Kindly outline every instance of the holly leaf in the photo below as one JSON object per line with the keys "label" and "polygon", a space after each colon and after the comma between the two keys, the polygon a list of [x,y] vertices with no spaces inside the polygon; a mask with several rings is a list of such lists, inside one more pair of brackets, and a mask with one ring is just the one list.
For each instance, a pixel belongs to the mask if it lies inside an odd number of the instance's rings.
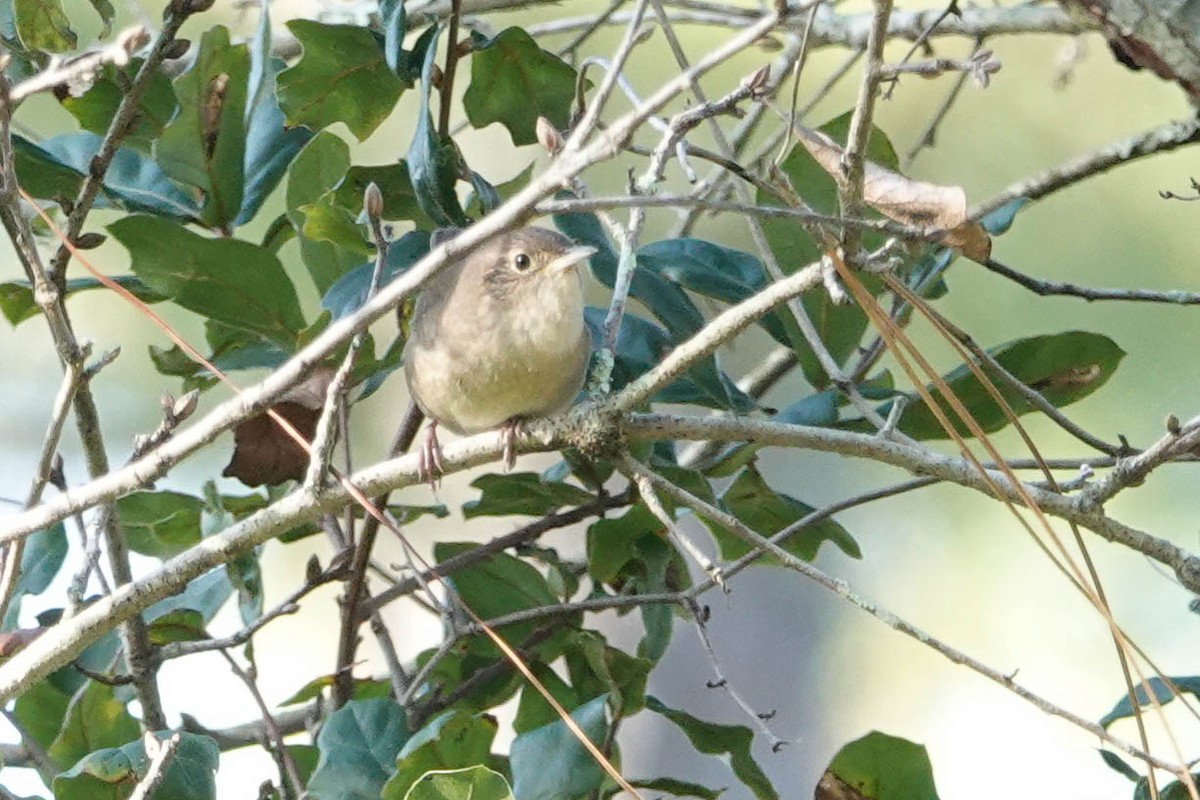
{"label": "holly leaf", "polygon": [[514,145],[528,145],[537,142],[536,124],[538,117],[545,117],[559,129],[567,129],[576,85],[576,70],[557,56],[541,48],[527,32],[518,27],[509,27],[490,40],[476,33],[472,35],[471,82],[462,99],[469,122],[478,129],[499,121],[509,132]]}
{"label": "holly leaf", "polygon": [[228,29],[219,25],[205,31],[193,66],[174,82],[180,110],[172,122],[164,129],[155,146],[156,161],[170,177],[198,188],[205,196],[201,219],[208,227],[228,229],[238,217],[242,206],[244,189],[244,163],[247,143],[245,113],[250,62],[247,46],[231,44]]}
{"label": "holly leaf", "polygon": [[300,125],[319,131],[337,122],[343,122],[360,141],[368,138],[391,113],[405,85],[390,68],[377,36],[366,28],[356,25],[330,24],[300,19],[288,21],[287,26],[302,46],[303,52],[299,61],[278,76],[278,91],[281,104],[289,124]]}
{"label": "holly leaf", "polygon": [[154,291],[170,298],[185,308],[238,329],[254,332],[289,350],[295,347],[305,324],[292,284],[275,256],[252,244],[234,239],[209,239],[194,233],[171,221],[143,215],[124,217],[108,226],[108,230],[134,255],[131,264],[138,277]]}

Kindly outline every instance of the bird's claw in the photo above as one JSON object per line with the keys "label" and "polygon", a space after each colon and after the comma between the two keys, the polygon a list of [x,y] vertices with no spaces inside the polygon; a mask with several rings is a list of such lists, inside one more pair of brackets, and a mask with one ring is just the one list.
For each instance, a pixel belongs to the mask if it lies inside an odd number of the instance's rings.
{"label": "bird's claw", "polygon": [[505,422],[500,430],[503,446],[503,461],[505,465],[506,471],[511,471],[515,464],[516,459],[515,446],[515,439],[522,432],[523,422],[518,418],[512,418]]}
{"label": "bird's claw", "polygon": [[431,488],[436,491],[437,483],[444,471],[441,448],[437,436],[437,421],[432,419],[427,429],[426,436],[418,452],[418,479],[422,482],[428,482]]}

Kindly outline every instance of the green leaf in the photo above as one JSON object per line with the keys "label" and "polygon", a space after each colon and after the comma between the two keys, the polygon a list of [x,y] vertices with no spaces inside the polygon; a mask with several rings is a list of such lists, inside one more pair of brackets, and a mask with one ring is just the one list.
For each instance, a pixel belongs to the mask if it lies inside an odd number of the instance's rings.
{"label": "green leaf", "polygon": [[296,766],[299,779],[302,785],[306,785],[310,779],[319,758],[319,750],[315,745],[295,744],[287,744],[286,748]]}
{"label": "green leaf", "polygon": [[299,236],[302,259],[318,291],[324,293],[347,271],[361,263],[361,255],[346,251],[328,242],[313,242],[301,234],[305,223],[305,215],[301,208],[316,203],[341,183],[350,167],[349,146],[342,140],[329,132],[321,132],[308,142],[289,167],[286,191],[287,217]]}
{"label": "green leaf", "polygon": [[238,217],[243,203],[246,144],[246,122],[245,115],[250,58],[246,45],[231,45],[228,29],[218,24],[203,33],[194,65],[174,83],[180,106],[179,113],[163,131],[155,146],[156,160],[170,177],[199,189],[206,196],[201,217],[207,227],[229,229]]}
{"label": "green leaf", "polygon": [[[142,742],[137,739],[119,747],[92,752],[68,770],[54,778],[53,789],[56,800],[94,800],[98,798],[123,797],[128,794],[113,794],[133,786],[146,774],[149,764]],[[219,748],[211,738],[180,731],[180,742],[153,797],[175,800],[216,800],[215,774],[219,759]],[[170,736],[172,732],[155,732],[155,736],[161,741]]]}
{"label": "green leaf", "polygon": [[68,549],[66,530],[61,522],[48,528],[35,532],[26,539],[22,554],[16,583],[10,600],[10,604],[0,629],[7,632],[17,628],[21,600],[24,596],[41,594],[48,587],[63,565]]}
{"label": "green leaf", "polygon": [[[54,741],[62,727],[72,695],[48,679],[36,683],[29,689],[17,697],[12,708],[13,722],[35,743],[44,750]],[[53,776],[42,776],[47,779]]]}
{"label": "green leaf", "polygon": [[[827,389],[809,395],[783,409],[770,417],[770,421],[799,425],[822,427],[833,427],[839,422],[837,405],[841,395],[835,390]],[[733,475],[746,465],[753,463],[757,453],[764,446],[759,444],[744,443],[730,446],[712,461],[704,466],[704,474],[710,477],[728,477]]]}
{"label": "green leaf", "polygon": [[[518,735],[541,727],[559,719],[557,712],[531,683],[526,682],[521,690],[516,713],[512,725],[514,733]],[[579,694],[575,688],[550,667],[543,664],[533,664],[531,668],[535,676],[563,708],[569,709],[580,705]],[[568,651],[568,662],[571,655]]]}
{"label": "green leaf", "polygon": [[[1156,704],[1166,704],[1177,697],[1175,690],[1182,694],[1190,694],[1200,699],[1200,676],[1173,676],[1165,679],[1155,676],[1148,679]],[[1112,709],[1098,723],[1107,729],[1115,721],[1134,716],[1133,706],[1127,694],[1121,696]],[[1150,705],[1144,684],[1138,684],[1135,693],[1139,707]]]}
{"label": "green leaf", "polygon": [[[616,356],[611,381],[613,392],[617,391],[652,368],[676,346],[677,340],[666,331],[648,320],[627,312],[623,317],[616,344]],[[685,377],[678,379],[656,394],[652,400],[664,403],[695,404],[713,408],[749,410],[754,407],[754,402],[740,392],[724,373],[719,370],[713,357],[695,362]],[[585,320],[591,330],[593,341],[601,341],[603,325],[607,310],[589,306],[585,308]]]}
{"label": "green leaf", "polygon": [[230,582],[237,592],[239,611],[243,625],[249,625],[261,618],[265,603],[261,566],[257,554],[253,549],[240,554],[225,565]]}
{"label": "green leaf", "polygon": [[[283,706],[294,705],[313,700],[321,696],[325,690],[330,688],[334,685],[335,677],[331,675],[323,675],[311,680],[279,704]],[[390,681],[382,680],[356,679],[353,683],[351,699],[356,700],[364,700],[387,699],[391,689]]]}
{"label": "green leaf", "polygon": [[[1159,800],[1189,800],[1191,796],[1188,786],[1179,781],[1172,781],[1165,786],[1160,786],[1156,795],[1152,792],[1147,779],[1143,777],[1139,781],[1133,796],[1134,800],[1154,800],[1155,796]],[[1200,783],[1200,773],[1192,775],[1193,782]]]}
{"label": "green leaf", "polygon": [[[818,333],[836,362],[842,365],[855,352],[867,327],[867,318],[857,304],[839,305],[832,302],[827,291],[817,290],[802,295],[802,302]],[[814,211],[831,214],[838,210],[838,192],[834,180],[812,157],[802,143],[797,143],[779,166],[793,188]],[[764,218],[761,223],[771,249],[783,271],[789,275],[821,257],[821,248],[796,220]],[[898,169],[898,158],[886,136],[878,128],[872,128],[864,154],[865,158],[894,170]],[[803,373],[810,384],[819,389],[828,385],[828,379],[808,344],[798,340],[795,345]],[[821,126],[820,130],[839,143],[845,143],[852,113],[848,112]],[[759,188],[756,202],[768,205],[787,205],[771,192]],[[865,275],[859,277],[873,295],[882,287],[878,280]],[[869,246],[878,245],[878,239],[868,236],[863,241]]]}
{"label": "green leaf", "polygon": [[205,628],[203,615],[198,611],[191,609],[178,609],[157,617],[148,627],[151,644],[158,646],[173,642],[190,641],[197,641],[210,638]]}
{"label": "green leaf", "polygon": [[679,727],[700,753],[726,756],[734,773],[758,800],[777,800],[778,796],[771,782],[751,756],[753,733],[744,726],[723,725],[704,721],[684,712],[667,707],[654,697],[646,697],[647,708],[663,716]]}
{"label": "green leaf", "polygon": [[[91,87],[81,96],[66,95],[60,98],[61,105],[74,116],[83,130],[102,136],[106,134],[113,117],[125,95],[117,80],[118,70],[123,82],[131,80],[141,68],[145,59],[135,58],[124,68],[106,65]],[[131,130],[122,140],[125,144],[145,153],[149,153],[152,143],[178,110],[178,103],[171,80],[161,68],[152,73],[145,86]]]}
{"label": "green leaf", "polygon": [[276,93],[277,75],[282,63],[271,56],[271,28],[267,2],[261,5],[259,27],[250,50],[250,65],[246,114],[246,146],[244,168],[244,186],[242,204],[234,224],[241,225],[253,219],[267,197],[275,188],[293,160],[314,134],[304,127],[288,128]]}
{"label": "green leaf", "polygon": [[[97,206],[147,212],[183,221],[196,221],[200,214],[200,205],[176,184],[151,160],[128,148],[118,148],[107,171]],[[100,137],[87,131],[53,137],[36,146],[14,136],[14,148],[17,152],[18,174],[26,188],[33,196],[51,199],[58,197],[74,198],[100,146]]]}
{"label": "green leaf", "polygon": [[[664,322],[670,334],[648,321],[628,313],[624,316],[617,343],[617,362],[612,375],[613,391],[617,390],[652,367],[673,347],[689,338],[704,325],[704,317],[681,288],[653,272],[638,269],[635,273],[630,292]],[[688,379],[679,379],[655,396],[658,402],[689,403],[744,412],[757,408],[753,400],[738,390],[733,382],[721,372],[713,356],[694,363],[688,374]],[[579,243],[593,246],[598,252],[589,259],[595,277],[610,288],[614,285],[618,260],[596,216],[588,212],[554,215],[555,226]],[[603,321],[608,311],[589,307],[585,311],[585,318],[593,333],[593,341],[602,341]],[[573,197],[568,193],[560,193],[558,197]]]}
{"label": "green leaf", "polygon": [[1100,749],[1097,751],[1107,766],[1135,783],[1142,779],[1141,775],[1118,755],[1110,751]]}
{"label": "green leaf", "polygon": [[510,515],[543,516],[565,506],[577,506],[594,500],[596,496],[577,487],[561,482],[543,481],[538,473],[511,473],[502,475],[490,474],[477,478],[471,485],[482,492],[481,498],[463,503],[463,516],[468,519],[483,516],[501,516]]}
{"label": "green leaf", "polygon": [[978,221],[988,234],[995,236],[1006,233],[1013,223],[1017,212],[1030,203],[1029,198],[1019,197],[1008,202],[980,217]]}
{"label": "green leaf", "polygon": [[444,771],[487,763],[498,726],[494,718],[484,715],[476,715],[461,711],[450,711],[435,717],[407,741],[397,757],[394,774],[384,787],[382,794],[383,800],[402,800],[423,775],[431,771]]}
{"label": "green leaf", "polygon": [[[1063,333],[1030,337],[1003,344],[988,351],[1007,371],[1042,394],[1044,398],[1058,409],[1092,394],[1108,381],[1125,355],[1124,351],[1105,335],[1081,331],[1068,331]],[[984,387],[964,365],[945,375],[944,380],[986,433],[994,432],[1008,425],[1007,417]],[[909,402],[900,419],[899,430],[916,439],[944,439],[949,437],[924,402],[914,395],[909,395]],[[1030,403],[1000,380],[993,377],[993,382],[1018,417],[1035,409]],[[928,388],[961,435],[969,437],[970,433],[931,383]],[[889,402],[879,411],[886,416],[892,406]],[[985,375],[988,367],[981,365]]]}
{"label": "green leaf", "polygon": [[102,28],[97,37],[102,40],[107,38],[111,35],[112,23],[115,18],[116,14],[115,10],[110,0],[89,0],[90,4],[97,13],[101,20],[102,24]]}
{"label": "green leaf", "polygon": [[[666,540],[662,523],[640,502],[620,517],[601,519],[589,526],[587,533],[587,556],[588,572],[596,582],[611,586],[621,594],[649,594],[673,591],[686,587],[690,582],[688,572],[681,556]],[[638,648],[638,656],[656,662],[664,654],[673,630],[672,609],[668,605],[643,605],[640,610],[646,633]]]}
{"label": "green leaf", "polygon": [[[608,694],[615,713],[628,717],[638,712],[644,706],[647,677],[654,666],[652,659],[633,656],[618,648],[610,646],[602,636],[594,631],[576,631],[573,644],[566,651],[566,661],[571,684],[577,694],[586,697],[601,693]],[[547,722],[554,717],[554,712],[546,705]],[[539,696],[535,700],[545,703]]]}
{"label": "green leaf", "polygon": [[146,620],[151,622],[179,610],[188,610],[198,612],[205,624],[210,623],[232,594],[232,588],[224,568],[215,568],[190,582],[183,592],[168,597],[152,605],[143,615]]}
{"label": "green leaf", "polygon": [[[755,294],[766,286],[766,274],[761,262],[751,254],[692,238],[678,238],[657,241],[640,248],[637,254],[638,267],[660,275],[665,279],[686,289],[731,304],[736,304]],[[788,345],[792,343],[781,316],[777,311],[760,319],[759,324],[781,344]]]}
{"label": "green leaf", "polygon": [[[321,301],[321,307],[328,311],[335,320],[350,315],[359,309],[366,301],[375,266],[373,261],[358,266],[342,275],[326,292]],[[423,231],[410,231],[398,240],[390,243],[386,260],[380,278],[380,288],[384,287],[404,272],[428,252],[430,235]]]}
{"label": "green leaf", "polygon": [[[17,134],[12,134],[16,170],[19,182],[24,190],[36,199],[75,198],[83,179],[82,173],[66,164],[41,146]],[[102,191],[97,200],[105,199]]]}
{"label": "green leaf", "polygon": [[875,731],[844,746],[830,763],[826,774],[831,775],[847,785],[860,796],[874,800],[937,800],[938,797],[926,748],[910,741]]}
{"label": "green leaf", "polygon": [[122,218],[107,228],[131,253],[133,270],[151,289],[170,298],[185,308],[238,329],[253,332],[290,350],[306,325],[294,290],[277,257],[254,245],[236,239],[209,239],[193,233],[171,221],[140,215]]}
{"label": "green leaf", "polygon": [[[720,505],[760,535],[769,537],[814,512],[814,508],[786,494],[772,490],[754,467],[746,467],[721,495]],[[830,541],[852,558],[861,558],[861,553],[855,541],[843,527],[830,517],[804,528],[779,544],[788,552],[805,561],[812,561],[822,543]],[[738,558],[752,549],[750,545],[706,518],[705,522],[720,545],[722,557],[729,560]],[[767,563],[775,563],[768,556]]]}
{"label": "green leaf", "polygon": [[166,559],[181,553],[201,540],[200,519],[204,501],[196,497],[171,491],[139,491],[120,498],[117,502],[117,510],[124,528],[130,549],[143,555]]}
{"label": "green leaf", "polygon": [[[484,620],[516,611],[553,605],[558,601],[539,571],[527,562],[504,553],[499,553],[480,563],[456,572],[450,579],[461,600]],[[440,562],[478,547],[476,543],[458,543],[438,542],[434,547],[435,560]],[[520,643],[540,623],[532,621],[505,626],[500,633],[509,642]]]}
{"label": "green leaf", "polygon": [[411,220],[421,230],[431,230],[436,227],[420,208],[409,176],[407,164],[402,160],[396,163],[376,166],[357,165],[350,167],[334,191],[336,203],[354,214],[356,218],[362,211],[364,193],[369,183],[375,183],[384,197],[382,219],[391,220]]}
{"label": "green leaf", "polygon": [[320,758],[307,787],[312,796],[321,800],[377,800],[385,783],[392,774],[396,757],[409,735],[403,709],[390,699],[352,700],[330,715],[317,738]]}
{"label": "green leaf", "polygon": [[430,516],[440,519],[448,517],[450,513],[445,505],[440,503],[428,505],[399,505],[393,504],[388,506],[388,512],[394,516],[401,525],[409,524],[424,516]]}
{"label": "green leaf", "polygon": [[[527,167],[510,180],[491,188],[495,196],[490,200],[498,205],[509,199],[523,189],[529,184],[533,171],[534,163],[530,163]],[[482,217],[486,212],[478,192],[473,192],[468,198],[466,209],[468,215],[474,217]]]}
{"label": "green leaf", "polygon": [[406,797],[406,800],[513,800],[513,791],[502,774],[483,766],[474,766],[464,769],[429,772],[418,781]]}
{"label": "green leaf", "polygon": [[370,30],[356,25],[329,24],[299,19],[287,21],[287,26],[304,49],[299,61],[278,76],[279,99],[289,124],[300,125],[319,131],[337,122],[343,122],[360,141],[369,137],[391,113],[405,85],[389,67],[378,39]]}
{"label": "green leaf", "polygon": [[15,17],[16,29],[22,44],[27,50],[59,53],[74,49],[77,45],[77,36],[71,28],[60,0],[13,0],[13,12]]}
{"label": "green leaf", "polygon": [[299,232],[306,239],[316,242],[330,242],[342,250],[362,258],[372,255],[373,249],[366,239],[367,231],[346,208],[334,205],[334,196],[327,194],[315,203],[301,206],[298,211],[304,215],[304,224]]}
{"label": "green leaf", "polygon": [[478,129],[498,121],[508,129],[514,145],[526,145],[537,142],[536,125],[537,117],[545,117],[559,129],[566,129],[570,121],[570,111],[575,92],[576,70],[560,58],[541,48],[527,32],[518,27],[509,27],[490,40],[477,34],[472,35],[471,81],[463,97],[463,103],[469,122]]}
{"label": "green leaf", "polygon": [[47,748],[47,753],[54,763],[65,769],[96,750],[119,746],[137,738],[140,734],[138,723],[128,712],[124,701],[117,699],[115,689],[98,682],[89,680],[72,698],[62,727],[53,743]]}
{"label": "green leaf", "polygon": [[[510,760],[513,778],[513,794],[523,800],[556,800],[580,797],[599,788],[604,778],[602,769],[561,720],[517,736],[511,745]],[[603,742],[607,726],[605,713],[607,696],[601,695],[574,709],[570,715],[591,741],[598,745]]]}
{"label": "green leaf", "polygon": [[410,176],[418,204],[427,216],[439,227],[467,225],[468,221],[455,192],[455,185],[461,172],[461,156],[452,139],[442,140],[435,127],[431,115],[432,73],[436,64],[437,42],[441,27],[435,26],[422,36],[414,50],[423,60],[421,83],[421,104],[415,131],[406,156]]}

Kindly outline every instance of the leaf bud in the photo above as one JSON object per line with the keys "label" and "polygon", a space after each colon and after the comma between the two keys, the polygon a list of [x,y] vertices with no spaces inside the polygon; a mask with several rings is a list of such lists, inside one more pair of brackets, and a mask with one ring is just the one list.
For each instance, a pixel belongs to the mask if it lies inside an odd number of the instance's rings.
{"label": "leaf bud", "polygon": [[536,122],[536,135],[538,141],[551,156],[557,155],[561,150],[565,143],[561,134],[553,124],[544,116],[539,116]]}
{"label": "leaf bud", "polygon": [[363,204],[364,210],[368,216],[373,219],[378,219],[382,217],[384,209],[384,199],[381,190],[375,182],[370,182],[364,191]]}

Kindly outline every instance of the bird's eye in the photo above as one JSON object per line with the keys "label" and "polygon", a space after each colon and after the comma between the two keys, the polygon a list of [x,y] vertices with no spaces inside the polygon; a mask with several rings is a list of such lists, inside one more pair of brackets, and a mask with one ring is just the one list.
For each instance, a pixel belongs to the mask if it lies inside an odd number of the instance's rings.
{"label": "bird's eye", "polygon": [[527,254],[522,252],[515,255],[513,263],[517,271],[523,272],[529,269],[532,265],[532,260]]}

